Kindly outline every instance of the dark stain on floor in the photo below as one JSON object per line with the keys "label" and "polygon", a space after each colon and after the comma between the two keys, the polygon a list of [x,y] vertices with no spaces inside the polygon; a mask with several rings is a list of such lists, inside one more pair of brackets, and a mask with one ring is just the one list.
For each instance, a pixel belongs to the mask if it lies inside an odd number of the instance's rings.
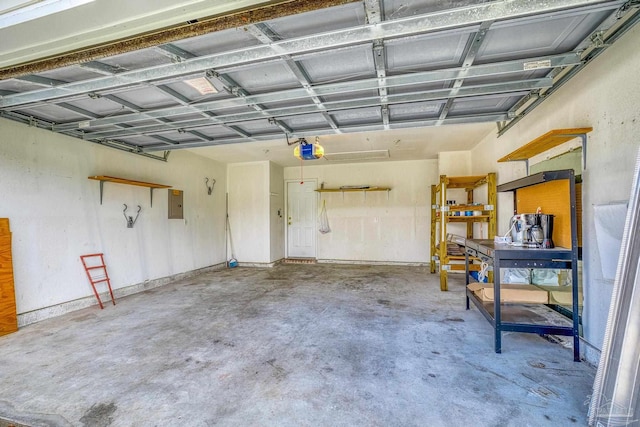
{"label": "dark stain on floor", "polygon": [[101,403],[93,405],[83,416],[80,420],[85,427],[107,427],[113,423],[113,415],[117,409],[116,404],[112,402],[108,404]]}

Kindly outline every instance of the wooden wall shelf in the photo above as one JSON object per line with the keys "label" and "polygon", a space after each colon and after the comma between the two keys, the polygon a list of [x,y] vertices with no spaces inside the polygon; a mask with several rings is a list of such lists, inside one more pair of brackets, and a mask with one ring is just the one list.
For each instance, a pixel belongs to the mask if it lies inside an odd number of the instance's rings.
{"label": "wooden wall shelf", "polygon": [[171,188],[172,186],[168,185],[139,181],[116,177],[106,176],[98,175],[100,176],[89,176],[88,179],[97,180],[100,182],[100,204],[102,204],[103,196],[103,187],[105,182],[109,182],[121,184],[137,186],[146,187],[150,188],[150,201],[151,207],[153,202],[153,190],[159,188]]}
{"label": "wooden wall shelf", "polygon": [[573,139],[584,135],[592,131],[592,127],[580,128],[558,129],[552,130],[526,144],[498,160],[498,162],[519,161],[525,161],[535,156]]}

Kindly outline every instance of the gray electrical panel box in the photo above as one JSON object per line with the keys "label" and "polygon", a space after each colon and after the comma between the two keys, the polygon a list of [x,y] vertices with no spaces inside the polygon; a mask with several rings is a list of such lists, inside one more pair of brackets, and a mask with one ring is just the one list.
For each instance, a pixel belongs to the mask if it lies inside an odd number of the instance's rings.
{"label": "gray electrical panel box", "polygon": [[168,192],[168,219],[184,219],[183,212],[183,190],[169,189]]}

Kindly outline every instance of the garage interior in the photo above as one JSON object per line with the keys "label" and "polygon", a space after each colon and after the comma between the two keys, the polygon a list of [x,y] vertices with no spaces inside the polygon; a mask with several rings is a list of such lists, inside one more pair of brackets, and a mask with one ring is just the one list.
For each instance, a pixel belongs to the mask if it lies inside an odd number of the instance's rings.
{"label": "garage interior", "polygon": [[[391,0],[249,1],[13,1],[0,9],[0,357],[0,425],[432,425],[594,425],[632,425],[640,414],[633,381],[616,382],[610,370],[638,367],[637,343],[620,341],[634,331],[614,326],[637,321],[637,299],[632,292],[638,252],[628,228],[633,213],[640,125],[638,1]],[[512,265],[481,251],[497,236],[515,236],[513,215],[530,213],[555,215],[552,234],[558,248],[514,249],[519,253],[543,253],[545,267],[560,268],[554,283],[533,283],[538,257],[528,260],[529,281],[519,283]],[[544,303],[519,300],[482,304],[490,289],[508,298],[509,288],[544,290]],[[103,253],[106,277],[93,278],[80,256]],[[557,178],[571,190],[557,197],[546,185]],[[569,302],[550,301],[559,287],[569,290]],[[612,386],[625,405],[611,404],[606,391]],[[443,249],[456,241],[463,254],[457,258]],[[481,291],[469,291],[467,283],[484,279]],[[529,325],[509,329],[510,315]],[[505,325],[485,320],[503,314]],[[465,252],[472,272],[465,275]]]}

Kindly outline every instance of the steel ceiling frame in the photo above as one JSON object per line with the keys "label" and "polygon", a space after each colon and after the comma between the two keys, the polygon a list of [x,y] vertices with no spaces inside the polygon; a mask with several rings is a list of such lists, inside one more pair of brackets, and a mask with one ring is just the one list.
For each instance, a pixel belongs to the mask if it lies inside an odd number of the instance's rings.
{"label": "steel ceiling frame", "polygon": [[[146,125],[132,126],[119,130],[95,131],[88,135],[92,138],[117,138],[127,136],[177,130],[184,131],[205,126],[209,126],[213,123],[224,126],[236,122],[242,122],[261,119],[268,117],[283,117],[297,115],[362,108],[379,106],[379,96],[357,98],[347,101],[336,101],[324,102],[323,106],[314,105],[286,107],[220,115],[207,119],[200,119],[180,120],[158,125]],[[472,86],[455,89],[448,88],[387,96],[387,105],[443,100],[466,97],[517,92],[526,93],[531,90],[549,88],[552,84],[552,78],[546,78]],[[439,120],[445,120],[441,116]]]}
{"label": "steel ceiling frame", "polygon": [[[281,101],[308,98],[308,91],[304,88],[273,91],[265,94],[250,95],[240,98],[231,98],[195,103],[188,107],[178,107],[160,108],[142,113],[127,114],[91,120],[89,124],[93,127],[97,127],[119,123],[128,123],[155,117],[169,117],[187,114],[193,109],[208,111],[240,107],[244,107],[248,105],[269,103]],[[466,78],[472,78],[520,73],[530,63],[549,62],[549,69],[581,64],[581,59],[579,54],[571,52],[566,54],[554,55],[479,65],[466,68]],[[463,69],[462,67],[444,69],[385,77],[384,88],[390,88],[439,82],[455,79]],[[314,91],[317,96],[335,95],[353,93],[377,89],[381,86],[378,78],[370,78],[342,83],[324,84],[314,86]],[[53,131],[60,131],[77,129],[87,121],[75,121],[52,126]]]}
{"label": "steel ceiling frame", "polygon": [[[247,24],[244,28],[259,44],[220,53],[198,56],[174,44],[156,46],[154,51],[170,58],[173,63],[131,70],[94,60],[76,65],[103,77],[69,82],[33,74],[13,78],[46,88],[14,93],[3,92],[0,97],[0,116],[68,135],[166,161],[169,151],[158,157],[150,152],[254,141],[280,139],[285,134],[295,137],[463,123],[497,122],[501,135],[578,71],[639,19],[638,1],[570,0],[499,0],[386,21],[380,0],[362,0],[366,22],[362,25],[289,39],[283,38],[266,23]],[[557,16],[576,10],[587,13],[621,10],[626,11],[619,21],[603,31],[604,44],[592,39],[583,41],[580,48],[570,52],[506,61],[474,64],[488,30],[500,26],[506,20],[530,19],[551,13]],[[430,34],[452,34],[467,38],[460,66],[419,72],[389,73],[386,41]],[[374,76],[337,83],[315,83],[304,68],[304,59],[319,52],[363,46],[371,51]],[[276,61],[288,70],[299,87],[253,94],[236,82],[228,73],[258,64]],[[233,97],[195,102],[167,85],[194,75],[208,77],[219,82]],[[450,115],[456,100],[499,96],[519,97],[519,101],[507,111]],[[174,102],[176,106],[145,108],[117,95],[134,88],[149,88],[159,91]],[[432,102],[440,110],[436,115],[408,120],[390,119],[393,106]],[[20,110],[52,106],[71,111],[85,119],[57,123],[32,116]],[[88,96],[107,99],[128,112],[111,115],[100,115],[72,103]],[[338,112],[372,107],[380,108],[375,123],[365,120],[355,124],[341,124],[333,115]],[[325,124],[294,128],[286,123],[287,118],[314,114],[322,117]],[[259,132],[251,133],[241,128],[243,123],[260,121],[269,124]],[[224,128],[227,136],[212,138],[201,131],[212,126]],[[127,142],[126,137],[152,137],[156,142],[141,145]],[[522,74],[528,70],[544,70],[546,77],[524,78]],[[164,135],[176,131],[192,138],[174,140]],[[472,84],[465,81],[476,78],[493,78],[492,83]],[[349,100],[326,100],[326,96],[349,96]],[[431,84],[440,84],[445,87],[435,89],[416,88]],[[299,102],[285,106],[269,107],[268,103]],[[391,91],[405,87],[410,89],[399,94]],[[248,106],[249,111],[234,111]]]}
{"label": "steel ceiling frame", "polygon": [[[382,38],[386,39],[404,37],[453,28],[479,26],[485,22],[506,19],[512,19],[529,15],[548,13],[574,7],[591,5],[601,7],[609,3],[608,9],[616,9],[611,3],[601,0],[550,0],[538,1],[502,0],[463,8],[405,18],[299,38],[274,42],[267,45],[253,46],[231,52],[196,57],[176,63],[128,71],[101,78],[64,84],[51,88],[3,96],[0,100],[0,108],[14,107],[38,101],[55,99],[76,94],[94,92],[107,89],[182,75],[186,75],[229,66],[275,58],[285,55],[292,55],[365,43]],[[616,0],[616,5],[625,3]]]}

